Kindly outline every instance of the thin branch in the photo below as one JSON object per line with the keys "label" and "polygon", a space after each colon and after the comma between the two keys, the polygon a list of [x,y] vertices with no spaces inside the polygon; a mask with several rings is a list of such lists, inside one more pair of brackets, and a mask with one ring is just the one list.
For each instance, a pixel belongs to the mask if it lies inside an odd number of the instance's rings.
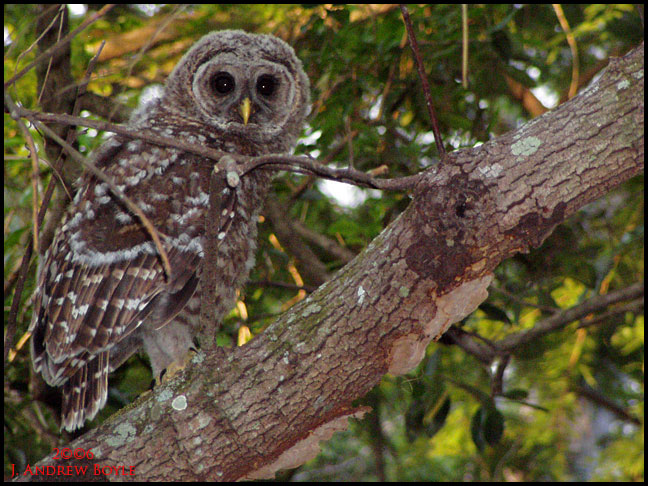
{"label": "thin branch", "polygon": [[315,160],[307,157],[271,154],[262,156],[248,158],[246,163],[239,169],[241,177],[253,170],[269,165],[276,169],[287,170],[295,172],[313,174],[320,177],[374,189],[402,191],[413,189],[420,180],[420,175],[416,175],[390,179],[376,179],[369,174],[351,168],[337,169],[322,165]]}
{"label": "thin branch", "polygon": [[82,110],[86,110],[94,114],[99,117],[109,120],[116,123],[126,123],[130,118],[134,109],[113,99],[112,97],[102,96],[90,91],[84,94],[80,101]]}
{"label": "thin branch", "polygon": [[503,391],[503,376],[506,369],[510,361],[510,354],[502,356],[502,357],[497,364],[491,380],[491,392],[493,396],[501,395]]}
{"label": "thin branch", "polygon": [[642,425],[643,421],[629,412],[620,405],[604,395],[601,391],[595,389],[589,386],[585,383],[574,386],[574,391],[580,395],[605,408],[613,413],[622,420],[632,423],[638,426]]}
{"label": "thin branch", "polygon": [[72,116],[67,114],[49,113],[44,113],[19,107],[17,107],[17,114],[30,120],[36,120],[48,123],[56,123],[93,128],[99,131],[108,131],[133,139],[140,139],[161,146],[167,146],[179,148],[188,152],[218,161],[225,153],[205,147],[187,143],[175,138],[161,136],[153,133],[140,130],[134,130],[124,126],[107,122]]}
{"label": "thin branch", "polygon": [[497,348],[502,352],[513,351],[521,345],[537,339],[555,330],[566,326],[570,323],[583,318],[591,313],[600,311],[612,304],[642,297],[644,292],[644,285],[642,281],[622,289],[603,295],[597,296],[569,309],[551,316],[536,323],[532,329],[509,335],[496,343]]}
{"label": "thin branch", "polygon": [[5,90],[12,84],[22,77],[30,70],[44,60],[50,57],[59,50],[63,48],[67,42],[68,42],[88,26],[104,15],[116,5],[114,4],[108,4],[89,18],[85,20],[82,24],[40,55],[18,73],[5,82],[4,85]]}
{"label": "thin branch", "polygon": [[32,163],[32,171],[31,175],[32,185],[32,208],[33,246],[37,253],[38,251],[39,227],[38,222],[38,209],[39,199],[38,180],[39,170],[38,153],[32,136],[27,127],[22,120],[18,119],[17,121],[19,128],[22,133],[29,148],[30,156]]}
{"label": "thin branch", "polygon": [[[48,127],[37,121],[33,121],[36,127],[58,143],[73,158],[87,169],[100,180],[108,185],[110,189],[128,208],[133,214],[137,215],[142,224],[149,233],[156,246],[162,262],[167,277],[171,279],[171,269],[168,257],[160,239],[157,231],[141,209],[116,186],[110,178],[88,161],[69,144]],[[18,120],[20,115],[18,107],[14,103],[6,92],[4,101],[9,110],[13,119]]]}
{"label": "thin branch", "polygon": [[[313,174],[320,177],[365,187],[393,191],[405,191],[413,189],[420,179],[420,175],[416,175],[390,179],[376,179],[370,174],[353,169],[336,169],[323,165],[314,159],[303,156],[292,156],[276,154],[256,157],[248,157],[236,156],[236,161],[244,164],[237,164],[237,172],[240,177],[258,168],[271,165],[273,170],[286,170],[301,173]],[[72,116],[64,114],[42,113],[15,106],[15,113],[33,121],[53,122],[93,128],[100,131],[109,131],[133,139],[140,139],[161,146],[174,147],[218,162],[225,155],[232,155],[208,147],[185,142],[176,138],[162,136],[154,133],[141,130],[135,130],[111,123]]]}
{"label": "thin branch", "polygon": [[[298,291],[303,290],[308,293],[314,292],[318,287],[314,286],[306,285],[297,285],[292,283],[288,283],[279,281],[263,280],[257,280],[253,281],[249,281],[246,286],[268,287],[272,287],[294,291]],[[272,317],[277,317],[274,313]]]}
{"label": "thin branch", "polygon": [[219,246],[225,239],[232,222],[237,201],[240,180],[236,174],[232,174],[236,165],[234,158],[229,155],[224,155],[214,166],[210,177],[209,200],[209,208],[205,216],[205,245],[201,279],[200,330],[202,350],[206,353],[211,353],[215,346],[215,335],[220,324],[217,317],[217,311],[220,289],[217,284],[220,273],[219,264]]}
{"label": "thin branch", "polygon": [[642,295],[642,297],[631,301],[627,304],[615,307],[609,311],[590,319],[583,319],[578,326],[579,329],[604,323],[610,319],[616,317],[621,314],[625,314],[627,312],[638,313],[642,311],[644,307],[644,300]]}
{"label": "thin branch", "polygon": [[400,7],[405,25],[407,30],[410,46],[413,52],[422,86],[431,122],[437,148],[442,160],[446,153],[442,140],[437,117],[433,105],[428,81],[426,76],[417,41],[412,25],[406,5],[401,4]]}
{"label": "thin branch", "polygon": [[557,17],[564,32],[572,54],[572,77],[568,94],[568,99],[573,98],[577,93],[579,82],[579,57],[578,50],[575,38],[563,11],[561,4],[552,4]]}
{"label": "thin branch", "polygon": [[[329,150],[325,157],[318,162],[323,165],[327,165],[332,162],[343,149],[348,142],[347,141],[349,137],[355,137],[358,132],[353,132],[347,135],[341,140],[340,140],[333,145],[329,147]],[[303,192],[311,186],[316,176],[312,175],[306,179],[291,193],[290,199],[293,201],[297,200]]]}
{"label": "thin branch", "polygon": [[468,89],[468,65],[469,43],[469,39],[468,12],[468,8],[467,4],[462,4],[462,85],[464,89]]}
{"label": "thin branch", "polygon": [[485,365],[489,365],[497,356],[497,349],[492,343],[484,341],[484,343],[479,342],[481,336],[470,333],[455,325],[450,327],[438,341],[445,344],[454,344],[458,346],[467,353],[473,356]]}
{"label": "thin branch", "polygon": [[[37,24],[42,17],[49,15],[51,10],[60,10],[61,6],[56,4],[52,4],[38,15],[33,23],[25,23],[21,30],[11,37],[12,42],[9,45],[7,50],[4,55],[5,59],[11,59],[14,55],[14,51],[21,44],[17,41],[25,36],[25,32],[32,29],[34,24]],[[17,55],[16,65],[20,63],[25,56],[35,49],[38,43],[57,19],[57,15],[55,15],[48,25],[28,47]]]}
{"label": "thin branch", "polygon": [[4,340],[4,362],[6,363],[13,341],[15,335],[18,309],[21,301],[20,297],[22,293],[26,279],[33,250],[33,239],[30,239],[27,244],[21,263],[16,283],[13,297],[7,321]]}
{"label": "thin branch", "polygon": [[558,308],[530,302],[508,291],[503,288],[498,287],[494,285],[491,285],[490,289],[505,296],[510,300],[514,302],[518,303],[524,306],[533,307],[548,313],[553,314],[560,312],[561,310]]}
{"label": "thin branch", "polygon": [[[618,314],[628,312],[638,312],[643,306],[643,298],[644,287],[643,283],[637,283],[623,289],[601,296],[597,296],[569,309],[558,312],[551,316],[536,323],[532,329],[511,334],[498,341],[490,341],[475,333],[467,331],[456,326],[451,326],[441,338],[440,342],[455,344],[488,366],[498,355],[506,358],[520,346],[548,333],[556,331],[561,328],[594,312],[600,311],[611,305],[621,301],[630,300],[628,304],[623,305],[613,308],[597,317],[580,324],[579,328],[597,324],[606,319]],[[484,344],[477,341],[481,340]]]}
{"label": "thin branch", "polygon": [[[43,202],[42,202],[37,225],[41,233],[39,243],[42,247],[47,248],[51,242],[54,235],[55,227],[65,209],[63,203],[55,208],[56,213],[45,228],[41,228],[55,188],[55,183],[58,179],[70,202],[73,198],[72,190],[68,186],[63,176],[62,169],[66,159],[60,155],[55,162],[46,161],[50,166],[53,172],[53,176],[50,179]],[[75,99],[71,114],[77,117],[81,109],[81,105],[80,101],[86,93],[91,74],[94,71],[99,54],[103,47],[104,43],[103,41],[96,54],[90,61],[87,68],[81,83],[75,87],[76,91]],[[67,130],[66,135],[66,140],[71,146],[76,140],[77,134],[76,130]]]}
{"label": "thin branch", "polygon": [[83,78],[77,88],[77,92],[73,109],[72,114],[74,116],[78,116],[81,106],[80,100],[86,93],[88,84],[90,80],[91,74],[94,70],[98,61],[100,55],[106,43],[105,39],[101,43],[95,55],[90,61],[86,70]]}
{"label": "thin branch", "polygon": [[[38,156],[34,141],[27,127],[20,118],[16,118],[16,122],[28,145],[32,162],[32,178],[34,186],[33,195],[33,233],[32,237],[29,241],[22,260],[10,309],[5,333],[4,352],[4,361],[6,362],[15,335],[18,309],[28,271],[29,265],[34,248],[38,248],[38,230],[40,225],[38,215],[36,209],[38,204],[37,181],[36,181],[38,169]],[[5,99],[9,97],[5,92]]]}
{"label": "thin branch", "polygon": [[[53,46],[60,46],[60,50],[68,50],[69,46],[67,42],[61,42],[61,35],[64,29],[67,29],[68,19],[67,10],[67,6],[61,5],[59,8],[59,12],[55,17],[50,25],[45,29],[40,37],[45,38],[49,31],[49,29],[53,27],[54,22],[58,20],[58,27],[57,40]],[[41,89],[37,97],[38,104],[42,104],[42,97],[47,87],[49,77],[54,59],[54,54],[58,49],[53,49],[51,55],[48,60],[48,65],[44,75],[43,76]],[[57,59],[57,64],[61,64],[58,61]]]}
{"label": "thin branch", "polygon": [[376,121],[381,121],[382,119],[386,102],[387,96],[391,87],[396,70],[397,63],[392,63],[389,70],[388,77],[380,97],[380,102],[379,106],[378,113],[375,118]]}

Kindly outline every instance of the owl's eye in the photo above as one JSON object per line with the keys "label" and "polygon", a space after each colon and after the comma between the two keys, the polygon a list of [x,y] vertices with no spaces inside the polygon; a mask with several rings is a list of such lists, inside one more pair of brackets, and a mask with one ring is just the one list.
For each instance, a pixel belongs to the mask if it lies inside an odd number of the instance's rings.
{"label": "owl's eye", "polygon": [[257,91],[262,95],[266,97],[270,96],[274,93],[276,89],[280,82],[274,77],[270,75],[265,74],[260,76],[257,80],[256,87]]}
{"label": "owl's eye", "polygon": [[235,81],[234,77],[230,74],[226,72],[218,72],[212,79],[212,85],[214,90],[220,94],[224,95],[232,91],[235,87]]}

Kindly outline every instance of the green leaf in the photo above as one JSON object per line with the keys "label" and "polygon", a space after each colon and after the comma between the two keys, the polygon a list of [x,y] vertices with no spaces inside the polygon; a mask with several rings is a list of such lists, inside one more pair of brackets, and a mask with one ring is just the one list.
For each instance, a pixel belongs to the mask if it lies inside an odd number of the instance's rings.
{"label": "green leaf", "polygon": [[483,416],[483,422],[482,424],[484,440],[491,446],[495,446],[500,440],[503,434],[504,428],[504,416],[495,408],[488,408]]}
{"label": "green leaf", "polygon": [[480,451],[484,450],[485,445],[495,446],[500,440],[503,434],[504,428],[504,417],[495,407],[480,407],[474,415],[471,422],[471,432],[473,441]]}
{"label": "green leaf", "polygon": [[489,319],[503,322],[507,324],[512,324],[512,322],[509,318],[505,311],[498,307],[492,304],[486,302],[481,304],[478,308],[486,314]]}
{"label": "green leaf", "polygon": [[431,438],[441,429],[446,422],[449,413],[451,408],[451,401],[449,396],[445,398],[442,404],[434,414],[433,414],[431,422],[426,426],[425,431],[426,435]]}
{"label": "green leaf", "polygon": [[521,400],[526,399],[528,395],[528,391],[527,390],[518,388],[519,389],[511,389],[501,395],[505,397],[514,400]]}

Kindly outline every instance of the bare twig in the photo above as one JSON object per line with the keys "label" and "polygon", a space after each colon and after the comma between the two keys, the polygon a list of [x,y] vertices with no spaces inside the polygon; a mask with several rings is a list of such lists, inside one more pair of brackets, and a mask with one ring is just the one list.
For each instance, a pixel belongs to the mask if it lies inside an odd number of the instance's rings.
{"label": "bare twig", "polygon": [[[187,8],[187,4],[182,4],[173,8],[175,9],[160,23],[152,34],[148,39],[141,47],[134,56],[130,59],[129,64],[124,76],[125,79],[129,79],[131,76],[134,68],[140,61],[146,52],[148,51],[155,41],[160,33],[174,20],[178,17],[181,12]],[[115,104],[107,117],[107,118],[112,120],[118,108],[118,104]],[[124,90],[125,86],[121,86],[121,87],[116,94],[120,94]],[[98,59],[100,51],[96,55]]]}
{"label": "bare twig", "polygon": [[22,293],[26,279],[33,250],[33,239],[30,239],[25,250],[18,275],[14,292],[14,297],[12,301],[7,321],[4,340],[4,362],[6,363],[13,341],[15,333],[18,310],[21,301],[20,297]]}
{"label": "bare twig", "polygon": [[492,361],[496,358],[498,354],[494,344],[483,339],[474,333],[471,333],[455,325],[450,327],[441,338],[441,342],[450,344],[454,344],[486,365],[490,365]]}
{"label": "bare twig", "polygon": [[75,102],[72,113],[73,116],[78,116],[80,109],[80,100],[85,94],[87,90],[87,86],[90,80],[91,73],[93,72],[98,60],[101,53],[106,43],[105,39],[101,43],[96,53],[90,61],[86,70],[83,78],[81,82],[78,86]]}
{"label": "bare twig", "polygon": [[[344,148],[349,138],[353,138],[357,135],[357,131],[349,133],[341,140],[330,146],[327,155],[318,162],[323,165],[327,165],[333,161]],[[290,198],[293,202],[299,198],[303,192],[311,186],[316,176],[312,175],[304,180],[291,194]]]}
{"label": "bare twig", "polygon": [[[13,340],[15,334],[18,309],[22,292],[27,275],[30,261],[34,246],[37,242],[37,236],[38,226],[36,222],[38,218],[34,218],[34,237],[29,240],[21,264],[16,283],[16,285],[10,309],[5,332],[4,353],[4,361],[6,362]],[[30,153],[33,163],[37,167],[38,163],[37,158],[37,153],[33,139],[24,123],[19,119],[17,119],[18,125],[29,147]],[[34,212],[37,204],[38,203],[34,203]],[[36,191],[33,196],[37,198]],[[5,92],[5,98],[8,96]]]}
{"label": "bare twig", "polygon": [[[54,218],[55,221],[50,221],[50,228],[42,229],[44,218],[55,188],[55,183],[57,178],[70,201],[73,199],[72,189],[68,187],[61,171],[65,161],[60,155],[54,163],[48,162],[53,172],[53,176],[50,180],[42,202],[38,217],[37,227],[41,233],[39,244],[46,248],[48,247],[54,234],[53,228],[58,218]],[[80,100],[86,92],[88,82],[91,74],[94,70],[98,56],[103,47],[104,43],[102,43],[97,54],[90,60],[83,79],[81,83],[76,87],[77,91],[74,105],[72,109],[72,115],[76,117],[81,109]],[[76,130],[67,130],[66,140],[71,146],[75,142],[77,133]]]}
{"label": "bare twig", "polygon": [[620,405],[599,391],[590,386],[585,383],[581,384],[576,384],[573,388],[576,393],[601,406],[615,414],[620,419],[634,424],[638,426],[642,425],[643,421],[637,417]]}
{"label": "bare twig", "polygon": [[390,67],[386,83],[381,94],[381,97],[377,117],[374,119],[381,122],[386,102],[387,96],[391,87],[396,70],[397,63],[393,63]]}
{"label": "bare twig", "polygon": [[[90,60],[82,81],[77,87],[77,92],[74,105],[72,111],[72,116],[78,116],[81,108],[80,100],[86,92],[87,86],[91,74],[95,67],[100,52],[105,44],[104,40],[100,46],[96,55]],[[55,177],[58,178],[62,188],[66,193],[69,199],[72,200],[73,196],[71,189],[68,188],[62,174],[61,169],[64,162],[63,158],[59,157],[54,163],[47,161],[51,168]],[[74,130],[67,130],[66,142],[72,146],[75,141],[77,132]],[[51,191],[50,196],[44,201],[41,207],[47,208],[51,197]],[[42,217],[39,218],[37,228],[40,230],[44,217],[44,211]],[[53,177],[48,186],[48,192],[50,188],[54,182]],[[39,247],[36,246],[37,252]]]}
{"label": "bare twig", "polygon": [[502,352],[512,351],[516,349],[521,345],[532,341],[557,329],[564,327],[570,323],[583,318],[591,313],[600,311],[606,308],[610,305],[623,301],[637,299],[643,297],[644,289],[644,285],[642,281],[631,285],[625,288],[602,295],[597,296],[571,308],[553,315],[536,323],[533,328],[510,335],[504,338],[496,343],[498,349]]}
{"label": "bare twig", "polygon": [[508,291],[503,288],[498,287],[494,285],[491,285],[490,289],[505,296],[510,300],[525,306],[533,307],[547,313],[554,314],[560,312],[560,308],[548,306],[531,302],[519,297],[515,294]]}
{"label": "bare twig", "polygon": [[568,99],[573,98],[577,93],[579,82],[579,55],[575,37],[572,32],[567,19],[562,8],[561,4],[552,4],[557,17],[564,32],[572,54],[572,77],[568,94]]}
{"label": "bare twig", "polygon": [[[316,160],[302,156],[292,156],[276,154],[256,157],[248,157],[236,156],[238,173],[241,177],[258,168],[270,166],[275,170],[286,170],[295,172],[312,174],[329,179],[370,188],[393,191],[404,191],[413,189],[416,184],[420,179],[419,175],[390,179],[377,179],[366,173],[353,169],[337,169],[322,165]],[[33,121],[53,122],[79,126],[86,126],[102,131],[110,131],[134,139],[140,139],[161,146],[174,147],[218,162],[227,153],[204,146],[188,143],[178,139],[140,130],[134,130],[120,125],[62,114],[42,113],[16,106],[15,113]]]}
{"label": "bare twig", "polygon": [[274,169],[288,170],[294,172],[314,174],[320,177],[374,189],[403,191],[412,189],[420,179],[420,175],[416,175],[390,179],[376,179],[367,173],[348,168],[337,169],[322,165],[313,159],[300,156],[278,155],[271,154],[262,156],[248,158],[246,163],[239,169],[242,176],[253,170],[269,165]]}
{"label": "bare twig", "polygon": [[[155,244],[162,261],[163,266],[168,278],[171,278],[171,269],[168,257],[160,239],[157,231],[141,209],[116,186],[110,178],[88,161],[69,144],[59,136],[52,130],[45,125],[37,121],[33,121],[36,127],[45,133],[67,151],[69,155],[82,165],[100,180],[108,185],[113,194],[119,198],[128,208],[132,212],[137,215],[142,224],[149,233]],[[5,94],[5,104],[9,108],[12,118],[19,119],[19,109],[13,102],[6,92]]]}
{"label": "bare twig", "polygon": [[31,177],[32,181],[32,207],[33,245],[37,253],[38,251],[38,240],[39,236],[38,213],[39,196],[38,185],[38,176],[39,172],[38,153],[33,138],[26,125],[20,119],[15,121],[17,121],[19,128],[22,133],[29,148],[30,156],[32,163],[32,173]]}
{"label": "bare twig", "polygon": [[[493,382],[495,392],[501,387],[501,374],[506,366],[510,356],[521,346],[549,333],[554,332],[592,313],[601,311],[609,306],[623,301],[630,300],[628,304],[617,306],[590,320],[580,324],[579,328],[597,324],[606,319],[624,312],[639,312],[643,307],[643,299],[644,287],[643,283],[637,283],[601,296],[597,296],[571,308],[557,312],[551,316],[536,323],[533,328],[511,334],[497,341],[490,341],[475,333],[456,326],[451,326],[441,339],[442,342],[454,344],[475,357],[484,364],[489,365],[499,356],[502,360],[497,367]],[[556,310],[549,308],[550,312]]]}
{"label": "bare twig", "polygon": [[592,318],[583,319],[578,326],[579,329],[604,323],[612,318],[616,318],[621,314],[625,314],[626,312],[639,313],[644,309],[644,301],[643,296],[625,304],[613,308],[609,311]]}
{"label": "bare twig", "polygon": [[246,284],[247,286],[270,287],[285,289],[293,291],[299,291],[303,290],[308,293],[312,293],[318,288],[317,286],[303,285],[296,285],[296,284],[277,281],[263,280],[258,280],[254,281],[250,281]]}
{"label": "bare twig", "polygon": [[432,102],[429,84],[426,76],[417,41],[412,26],[408,11],[406,6],[401,3],[400,7],[408,35],[410,46],[413,52],[422,86],[431,122],[437,148],[442,160],[446,153],[442,140],[436,114]]}
{"label": "bare twig", "polygon": [[[219,301],[219,288],[217,284],[220,272],[218,263],[220,258],[219,251],[220,244],[224,241],[232,222],[239,188],[240,180],[236,174],[231,173],[235,171],[236,161],[229,155],[224,155],[213,168],[210,179],[209,198],[209,208],[205,216],[205,244],[201,280],[201,297],[200,310],[201,344],[204,352],[210,353],[214,347],[215,339],[215,332],[214,325],[218,322],[216,309]],[[209,329],[209,333],[203,332]]]}
{"label": "bare twig", "polygon": [[469,39],[468,12],[468,8],[467,4],[462,4],[462,85],[464,89],[468,89],[468,65],[469,43]]}
{"label": "bare twig", "polygon": [[175,138],[161,136],[154,133],[138,130],[134,130],[125,126],[102,121],[72,116],[72,115],[53,113],[44,113],[17,107],[17,114],[31,120],[36,120],[48,123],[56,123],[93,128],[99,131],[109,131],[133,139],[140,139],[161,146],[167,146],[179,148],[188,152],[218,161],[225,153],[212,149],[194,144],[187,143]]}
{"label": "bare twig", "polygon": [[[12,33],[10,34],[12,41],[9,45],[7,50],[4,55],[5,59],[9,59],[15,56],[13,52],[20,44],[18,40],[24,37],[26,31],[33,28],[33,24],[37,24],[41,17],[49,15],[51,10],[61,10],[61,4],[52,4],[38,15],[37,19],[32,23],[27,23],[16,33]],[[32,42],[28,47],[17,55],[16,61],[16,65],[20,63],[25,56],[35,49],[40,40],[54,23],[59,16],[55,15],[50,22],[50,23]]]}
{"label": "bare twig", "polygon": [[96,21],[114,7],[114,4],[107,4],[92,16],[84,21],[81,25],[71,32],[50,48],[38,56],[29,64],[18,73],[5,82],[4,85],[5,90],[23,76],[35,66],[52,56],[55,52],[64,47],[66,43],[76,36],[80,32],[84,30],[88,26]]}
{"label": "bare twig", "polygon": [[61,5],[59,8],[59,12],[47,28],[43,30],[41,37],[45,40],[47,38],[49,29],[53,27],[55,22],[58,20],[58,27],[57,40],[53,46],[60,46],[60,49],[52,49],[52,54],[48,60],[48,65],[42,80],[41,89],[37,96],[38,104],[42,104],[42,98],[43,94],[47,88],[49,75],[50,75],[52,66],[54,59],[54,54],[58,50],[69,50],[65,46],[69,47],[68,42],[61,42],[61,36],[64,30],[67,30],[67,6]]}
{"label": "bare twig", "polygon": [[497,363],[495,371],[492,376],[491,381],[491,392],[492,396],[502,395],[503,389],[503,376],[506,369],[510,361],[511,356],[507,354],[501,357],[501,358]]}

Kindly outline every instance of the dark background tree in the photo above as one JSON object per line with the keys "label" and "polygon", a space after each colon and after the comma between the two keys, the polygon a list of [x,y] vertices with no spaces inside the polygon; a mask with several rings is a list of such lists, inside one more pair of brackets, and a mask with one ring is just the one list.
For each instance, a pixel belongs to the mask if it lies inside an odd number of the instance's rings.
{"label": "dark background tree", "polygon": [[[600,480],[643,479],[643,299],[643,176],[618,184],[643,168],[643,77],[613,78],[622,68],[608,70],[620,95],[596,98],[588,83],[607,93],[599,76],[612,56],[621,56],[640,43],[643,30],[638,12],[624,6],[595,5],[558,7],[494,5],[467,8],[468,52],[466,86],[462,86],[462,12],[459,6],[409,7],[447,151],[474,146],[439,163],[417,74],[398,7],[389,5],[352,7],[242,6],[113,7],[72,38],[70,48],[57,51],[57,62],[40,64],[5,90],[25,107],[124,122],[146,88],[163,81],[181,55],[198,37],[214,29],[234,28],[273,33],[293,44],[313,83],[313,110],[299,153],[368,172],[386,164],[390,178],[427,172],[426,180],[409,193],[355,189],[331,195],[331,185],[313,177],[284,173],[276,178],[274,195],[265,207],[255,273],[217,339],[222,346],[235,346],[250,331],[258,338],[234,352],[239,367],[251,365],[270,338],[285,355],[289,370],[270,369],[266,376],[321,370],[339,376],[354,362],[361,371],[351,383],[323,384],[311,401],[330,410],[329,416],[305,406],[293,425],[326,438],[325,423],[338,430],[345,416],[367,414],[323,445],[323,453],[302,468],[284,473],[283,479]],[[14,306],[17,326],[5,370],[5,475],[38,460],[71,438],[58,435],[56,398],[31,376],[27,346],[16,344],[28,326],[35,265],[33,260],[20,301],[12,299],[20,285],[20,266],[38,208],[59,152],[38,152],[49,163],[31,164],[24,131],[5,113],[5,310]],[[391,293],[357,285],[364,264],[394,262],[380,272],[390,279],[400,260],[384,248],[400,227],[409,238],[408,223],[426,235],[404,257],[408,268],[419,269],[419,278],[445,291],[416,301],[413,282],[400,278],[395,293],[432,320],[444,295],[478,304],[479,289],[452,294],[466,283],[484,287],[483,275],[495,268],[488,301],[420,353],[418,367],[404,376],[385,375],[377,388],[370,389],[386,371],[403,371],[393,343],[412,335],[410,322],[371,322],[358,310],[356,325],[341,337],[335,333],[361,299]],[[40,36],[59,11],[53,6],[5,5],[5,83],[61,37]],[[291,313],[265,331],[274,318],[329,278],[410,206],[372,246],[375,256],[360,258],[312,299],[323,305],[336,295],[345,311],[333,327],[306,318],[316,314],[313,302],[290,310],[303,316],[290,326]],[[151,377],[142,358],[134,358],[112,378],[109,403],[96,425],[146,390]],[[334,336],[340,352],[312,362],[310,354],[292,356],[290,344]],[[232,368],[214,380],[227,408],[240,387],[248,393],[252,386]],[[59,188],[49,210],[38,250],[44,251],[67,197]],[[306,456],[304,442],[287,429],[273,438],[280,444],[274,455],[290,450],[299,458]],[[520,202],[502,211],[488,178],[498,179],[498,162],[508,178],[497,196],[518,195]],[[79,128],[76,139],[60,131],[86,155],[101,142],[94,132]],[[86,447],[127,418],[138,408],[131,408],[84,437]],[[582,187],[564,182],[568,197],[551,190],[551,181],[563,181],[557,169],[582,176]],[[373,315],[402,314],[402,302],[372,300]],[[518,132],[510,132],[577,93],[582,95],[571,104]],[[98,12],[93,8],[69,15],[69,33]],[[269,464],[272,454],[263,456],[261,445],[240,457]],[[386,356],[366,357],[367,341],[383,343]],[[282,388],[307,395],[309,385],[295,378]],[[510,218],[518,223],[496,246],[489,247]],[[182,468],[158,468],[154,474],[190,478]],[[515,213],[528,205],[545,207],[541,217]],[[322,400],[336,389],[342,398],[358,398],[355,404]],[[158,424],[160,437],[175,435],[163,416]],[[594,198],[560,226],[542,243],[554,225]],[[206,436],[212,452],[227,442]],[[600,119],[616,121],[588,133]],[[605,161],[592,179],[592,160]],[[63,170],[73,170],[75,162],[63,159]],[[92,60],[102,39],[107,42],[97,59]],[[39,149],[44,137],[31,130]],[[188,448],[189,464],[199,453]],[[254,421],[253,406],[243,416]],[[467,233],[456,233],[458,220]],[[560,152],[570,156],[560,165]]]}

